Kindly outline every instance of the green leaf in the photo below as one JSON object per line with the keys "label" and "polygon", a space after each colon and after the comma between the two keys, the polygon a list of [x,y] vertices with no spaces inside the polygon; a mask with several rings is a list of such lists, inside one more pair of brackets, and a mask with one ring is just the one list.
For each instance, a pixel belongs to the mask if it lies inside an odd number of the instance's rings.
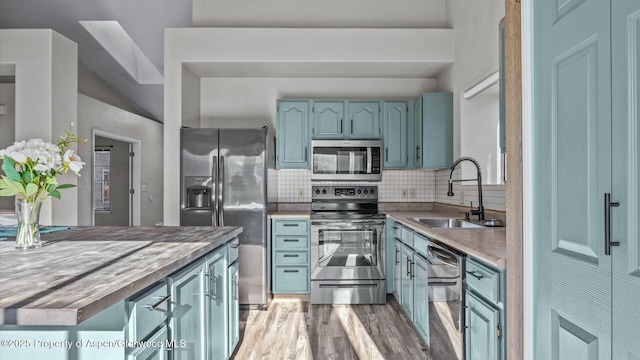
{"label": "green leaf", "polygon": [[38,191],[38,186],[32,183],[28,183],[26,187],[26,192],[27,196],[31,196],[35,195]]}
{"label": "green leaf", "polygon": [[73,188],[77,186],[73,184],[62,184],[58,186],[57,185],[56,190],[64,189],[71,188]]}
{"label": "green leaf", "polygon": [[26,171],[22,173],[22,180],[26,183],[30,183],[33,181],[33,177],[30,171]]}
{"label": "green leaf", "polygon": [[50,176],[46,177],[45,183],[48,184],[56,185],[57,183],[57,179],[53,176]]}
{"label": "green leaf", "polygon": [[8,178],[14,181],[20,181],[21,179],[20,175],[15,169],[15,164],[11,158],[7,156],[5,156],[3,160],[2,169]]}
{"label": "green leaf", "polygon": [[49,195],[58,199],[60,199],[61,195],[59,191],[58,190],[54,190],[50,192],[49,191]]}
{"label": "green leaf", "polygon": [[25,193],[25,189],[21,182],[12,180],[7,177],[8,176],[3,176],[3,179],[7,189],[13,189],[19,193]]}
{"label": "green leaf", "polygon": [[18,194],[18,193],[15,189],[11,188],[7,188],[3,189],[0,189],[0,196],[14,196]]}

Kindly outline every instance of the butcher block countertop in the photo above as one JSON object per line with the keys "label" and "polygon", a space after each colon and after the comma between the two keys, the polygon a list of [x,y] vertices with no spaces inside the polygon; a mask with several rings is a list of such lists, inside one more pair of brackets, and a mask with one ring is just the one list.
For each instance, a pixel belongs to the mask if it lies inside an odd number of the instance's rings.
{"label": "butcher block countertop", "polygon": [[14,249],[13,239],[0,242],[0,324],[31,325],[76,325],[105,309],[137,293],[234,238],[242,231],[242,227],[80,227],[70,230],[42,235],[43,246],[38,249],[26,251]]}
{"label": "butcher block countertop", "polygon": [[435,211],[388,211],[382,211],[393,219],[400,222],[404,225],[426,235],[431,238],[462,252],[473,256],[499,268],[506,269],[506,228],[472,228],[474,229],[460,228],[451,229],[443,228],[434,228],[409,220],[412,218],[448,218],[447,214]]}

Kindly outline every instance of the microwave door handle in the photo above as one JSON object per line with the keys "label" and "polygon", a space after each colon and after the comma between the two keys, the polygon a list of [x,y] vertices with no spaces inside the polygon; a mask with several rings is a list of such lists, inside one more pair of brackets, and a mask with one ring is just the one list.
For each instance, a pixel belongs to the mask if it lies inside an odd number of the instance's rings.
{"label": "microwave door handle", "polygon": [[367,174],[371,174],[372,172],[372,149],[371,147],[367,147]]}

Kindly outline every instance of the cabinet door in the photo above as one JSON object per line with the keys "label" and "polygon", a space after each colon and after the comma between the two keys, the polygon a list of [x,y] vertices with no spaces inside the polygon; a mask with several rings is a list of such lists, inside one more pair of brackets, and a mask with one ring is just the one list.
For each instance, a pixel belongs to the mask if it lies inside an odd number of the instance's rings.
{"label": "cabinet door", "polygon": [[613,308],[612,320],[613,330],[612,359],[640,359],[640,310],[638,306],[640,297],[640,227],[637,222],[640,217],[640,29],[640,2],[636,0],[612,0],[611,4],[612,48],[612,115],[613,156],[612,189],[612,201],[619,202],[620,206],[612,209],[612,241],[619,242],[619,246],[611,248],[613,276],[612,288]]}
{"label": "cabinet door", "polygon": [[315,101],[312,108],[313,120],[312,138],[317,139],[343,139],[345,134],[344,127],[344,102],[340,101]]}
{"label": "cabinet door", "polygon": [[413,321],[414,317],[413,310],[414,298],[413,289],[414,285],[413,264],[414,253],[413,250],[405,245],[402,245],[402,253],[401,286],[401,304],[408,317]]}
{"label": "cabinet door", "polygon": [[239,308],[238,285],[239,280],[238,271],[238,265],[237,261],[229,265],[228,278],[228,282],[230,290],[228,293],[229,297],[229,354],[233,353],[234,350],[239,341]]}
{"label": "cabinet door", "polygon": [[208,258],[208,273],[206,279],[208,282],[208,288],[206,292],[208,295],[208,334],[207,338],[209,342],[208,347],[209,359],[223,359],[229,357],[228,343],[229,333],[225,331],[228,327],[228,295],[227,264],[226,257],[227,251],[226,247],[223,247]]}
{"label": "cabinet door", "polygon": [[348,138],[355,139],[381,139],[380,120],[380,102],[376,101],[350,101],[348,104],[348,119],[349,123],[348,128]]}
{"label": "cabinet door", "polygon": [[413,135],[414,139],[414,143],[412,151],[409,156],[413,159],[414,167],[417,168],[421,168],[423,165],[423,126],[422,103],[422,97],[419,97],[414,103],[413,115],[414,121]]}
{"label": "cabinet door", "polygon": [[453,161],[453,98],[451,93],[428,93],[422,95],[422,100],[423,162],[423,168],[446,168],[450,167]]}
{"label": "cabinet door", "polygon": [[158,346],[152,346],[142,347],[137,349],[133,351],[127,356],[127,360],[162,360],[169,359],[168,352],[166,346],[168,337],[167,336],[167,327],[163,326],[153,335],[149,338],[148,342]]}
{"label": "cabinet door", "polygon": [[414,276],[414,325],[426,343],[429,344],[429,308],[428,285],[428,262],[423,257],[416,253],[414,256],[414,264],[413,268]]}
{"label": "cabinet door", "polygon": [[402,245],[400,241],[394,240],[394,268],[393,289],[393,293],[397,301],[401,304],[402,302]]}
{"label": "cabinet door", "polygon": [[490,305],[472,292],[466,291],[466,302],[465,317],[467,328],[465,334],[466,360],[500,360],[500,353],[498,328],[500,316],[500,311],[496,308]]}
{"label": "cabinet door", "polygon": [[391,102],[384,102],[383,108],[384,140],[384,169],[403,169],[407,168],[408,161],[407,148],[407,117],[408,107],[406,101],[395,101]]}
{"label": "cabinet door", "polygon": [[277,166],[281,169],[309,169],[309,123],[310,119],[309,114],[309,101],[279,101],[278,106],[277,133]]}
{"label": "cabinet door", "polygon": [[172,339],[176,339],[177,341],[184,340],[185,347],[174,347],[174,359],[183,359],[187,360],[202,359],[206,359],[205,312],[205,286],[204,275],[206,267],[206,262],[202,260],[171,278],[171,302],[172,306],[171,317],[171,329]]}

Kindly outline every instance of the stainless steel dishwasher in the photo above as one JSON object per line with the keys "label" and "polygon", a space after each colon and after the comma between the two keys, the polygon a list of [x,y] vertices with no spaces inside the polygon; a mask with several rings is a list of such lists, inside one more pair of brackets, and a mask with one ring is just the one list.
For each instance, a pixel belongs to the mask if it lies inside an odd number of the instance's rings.
{"label": "stainless steel dishwasher", "polygon": [[440,243],[428,239],[427,251],[429,298],[429,318],[431,342],[431,351],[435,360],[442,359],[464,359],[464,333],[465,329],[464,320],[464,292],[463,285],[465,270],[465,255]]}

